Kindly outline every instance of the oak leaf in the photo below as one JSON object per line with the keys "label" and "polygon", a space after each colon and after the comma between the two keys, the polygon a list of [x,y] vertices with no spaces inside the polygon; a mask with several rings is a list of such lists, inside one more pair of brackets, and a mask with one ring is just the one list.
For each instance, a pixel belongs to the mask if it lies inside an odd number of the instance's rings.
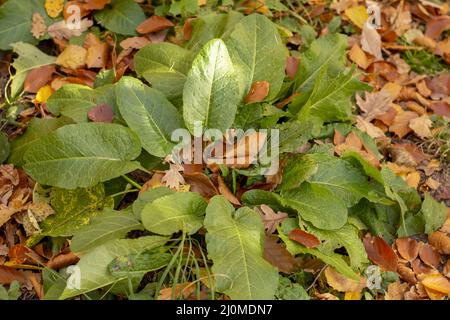
{"label": "oak leaf", "polygon": [[45,23],[44,19],[40,13],[37,12],[33,14],[32,19],[32,23],[31,34],[32,32],[34,38],[38,39],[44,36],[47,31],[47,27]]}
{"label": "oak leaf", "polygon": [[263,221],[264,226],[267,233],[270,234],[274,232],[280,223],[284,221],[288,216],[288,214],[283,212],[279,212],[275,213],[273,209],[267,205],[262,204],[257,210],[259,213]]}

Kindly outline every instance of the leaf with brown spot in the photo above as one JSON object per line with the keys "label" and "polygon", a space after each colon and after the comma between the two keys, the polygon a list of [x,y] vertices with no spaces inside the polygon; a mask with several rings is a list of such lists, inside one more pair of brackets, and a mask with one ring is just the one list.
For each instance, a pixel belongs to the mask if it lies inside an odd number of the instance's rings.
{"label": "leaf with brown spot", "polygon": [[419,245],[416,240],[409,238],[400,238],[395,240],[396,246],[398,251],[402,258],[409,261],[415,260],[417,258],[419,251]]}
{"label": "leaf with brown spot", "polygon": [[161,31],[163,30],[174,26],[174,24],[169,20],[164,17],[153,15],[153,16],[147,19],[140,24],[136,29],[137,32],[141,34],[145,34],[150,33]]}
{"label": "leaf with brown spot", "polygon": [[397,265],[398,259],[395,253],[391,247],[381,238],[377,236],[371,236],[369,235],[364,238],[363,243],[366,251],[370,260],[379,266],[383,269],[387,271],[391,271],[395,272],[397,269]]}
{"label": "leaf with brown spot", "polygon": [[308,248],[314,248],[320,245],[321,241],[315,236],[314,235],[304,231],[297,228],[296,228],[289,233],[289,239],[297,242],[303,245]]}
{"label": "leaf with brown spot", "polygon": [[297,262],[294,256],[290,254],[287,250],[284,245],[278,242],[279,237],[272,235],[266,235],[264,245],[264,259],[266,260],[274,266],[281,272],[286,273],[291,273],[295,272],[298,268]]}
{"label": "leaf with brown spot", "polygon": [[107,104],[100,104],[90,109],[88,113],[88,117],[91,121],[95,122],[112,123],[114,119],[115,115],[114,112],[111,107]]}
{"label": "leaf with brown spot", "polygon": [[256,210],[259,212],[264,224],[265,229],[268,234],[274,233],[279,224],[283,222],[288,216],[288,214],[283,212],[279,212],[275,213],[273,209],[267,205],[263,204]]}
{"label": "leaf with brown spot", "polygon": [[346,277],[328,265],[324,272],[328,283],[331,287],[340,292],[345,292],[360,293],[366,286],[366,279],[360,275],[360,280],[358,281]]}
{"label": "leaf with brown spot", "polygon": [[427,22],[425,36],[431,38],[435,40],[439,38],[442,33],[447,30],[450,29],[450,17],[448,16],[436,16],[438,17],[434,17]]}
{"label": "leaf with brown spot", "polygon": [[406,111],[398,113],[394,119],[393,124],[389,127],[389,131],[394,133],[400,138],[402,138],[410,132],[413,130],[409,127],[409,125],[411,120],[418,118],[418,114],[414,112],[410,111]]}
{"label": "leaf with brown spot", "polygon": [[32,70],[28,73],[24,83],[24,91],[32,93],[38,93],[39,89],[48,84],[51,79],[53,74],[56,70],[54,65],[49,65],[41,67]]}
{"label": "leaf with brown spot", "polygon": [[245,102],[248,104],[259,102],[263,101],[267,96],[269,93],[269,89],[270,83],[266,81],[257,81],[252,84],[252,85],[249,92],[245,98]]}
{"label": "leaf with brown spot", "polygon": [[419,256],[424,263],[435,268],[439,266],[441,259],[441,257],[438,251],[432,246],[428,244],[424,243],[420,243],[419,254]]}

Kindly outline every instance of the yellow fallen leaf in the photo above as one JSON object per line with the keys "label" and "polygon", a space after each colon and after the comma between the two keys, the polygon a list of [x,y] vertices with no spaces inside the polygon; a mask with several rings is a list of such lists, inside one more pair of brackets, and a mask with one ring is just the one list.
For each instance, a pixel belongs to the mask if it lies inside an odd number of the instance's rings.
{"label": "yellow fallen leaf", "polygon": [[52,95],[53,91],[50,85],[46,85],[39,89],[36,95],[35,102],[38,103],[46,103],[49,97]]}
{"label": "yellow fallen leaf", "polygon": [[64,5],[64,0],[46,0],[44,5],[47,13],[49,17],[54,18],[58,17],[61,13],[63,11]]}
{"label": "yellow fallen leaf", "polygon": [[450,280],[449,280],[445,277],[439,274],[432,274],[423,279],[421,283],[424,287],[443,294],[448,295],[450,294]]}
{"label": "yellow fallen leaf", "polygon": [[367,10],[365,6],[353,6],[355,7],[347,8],[345,11],[345,15],[349,18],[351,22],[357,26],[362,29],[364,25],[368,18],[368,15]]}
{"label": "yellow fallen leaf", "polygon": [[71,69],[76,69],[84,67],[86,63],[87,53],[86,49],[80,46],[76,45],[69,45],[58,57],[55,64]]}
{"label": "yellow fallen leaf", "polygon": [[360,280],[358,281],[348,278],[336,271],[332,268],[328,266],[325,270],[325,276],[329,285],[336,290],[342,292],[360,293],[366,286],[366,280],[364,277],[360,277]]}
{"label": "yellow fallen leaf", "polygon": [[369,60],[366,54],[360,47],[358,44],[354,44],[348,54],[351,61],[357,64],[360,68],[364,69],[364,70],[368,68],[372,61],[371,59]]}
{"label": "yellow fallen leaf", "polygon": [[431,137],[432,133],[430,129],[433,123],[432,122],[429,118],[428,115],[422,115],[421,117],[413,119],[411,119],[409,123],[409,127],[413,130],[416,135],[423,139],[426,138]]}
{"label": "yellow fallen leaf", "polygon": [[361,298],[361,293],[359,292],[346,292],[344,298],[344,300],[360,300]]}

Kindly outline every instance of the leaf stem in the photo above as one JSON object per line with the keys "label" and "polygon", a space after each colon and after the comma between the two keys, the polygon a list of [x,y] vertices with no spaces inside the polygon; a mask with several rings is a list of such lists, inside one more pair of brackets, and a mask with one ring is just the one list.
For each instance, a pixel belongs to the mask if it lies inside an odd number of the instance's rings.
{"label": "leaf stem", "polygon": [[112,195],[110,195],[111,198],[115,198],[114,197],[129,193],[136,192],[140,191],[138,190],[140,189],[129,189],[131,190],[127,190],[120,192],[116,193]]}
{"label": "leaf stem", "polygon": [[140,190],[141,188],[142,190],[142,186],[140,185],[136,182],[130,178],[126,175],[122,175],[123,178],[129,183],[133,186]]}

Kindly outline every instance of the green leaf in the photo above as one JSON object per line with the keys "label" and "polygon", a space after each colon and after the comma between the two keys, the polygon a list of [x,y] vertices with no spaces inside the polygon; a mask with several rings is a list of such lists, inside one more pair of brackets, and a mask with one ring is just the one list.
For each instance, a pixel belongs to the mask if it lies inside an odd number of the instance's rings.
{"label": "green leaf", "polygon": [[213,13],[202,16],[192,22],[192,34],[191,38],[185,47],[197,53],[206,43],[215,38],[225,38],[232,31],[234,27],[244,16],[240,13],[235,11],[231,11],[226,14],[219,14]]}
{"label": "green leaf", "polygon": [[134,57],[134,61],[135,69],[138,75],[146,80],[156,89],[164,93],[167,98],[171,100],[181,97],[186,78],[194,57],[192,52],[174,44],[163,42],[162,43],[150,44],[138,51]]}
{"label": "green leaf", "polygon": [[11,50],[11,44],[20,41],[33,44],[37,43],[38,40],[34,38],[31,32],[32,22],[32,15],[36,12],[40,13],[47,24],[50,20],[45,12],[44,5],[45,0],[38,0],[16,1],[12,1],[6,1],[0,8],[0,50]]}
{"label": "green leaf", "polygon": [[146,19],[146,17],[141,7],[132,0],[112,0],[110,6],[102,10],[97,12],[94,16],[97,22],[107,29],[111,31],[119,34],[132,36],[137,35],[135,28]]}
{"label": "green leaf", "polygon": [[238,92],[238,83],[236,79],[235,71],[225,44],[221,39],[214,39],[207,43],[194,60],[192,68],[189,73],[183,91],[183,114],[185,123],[190,132],[194,134],[194,125],[196,121],[200,122],[205,129],[211,128],[223,131],[227,130],[233,124],[237,108],[237,104],[239,99]]}
{"label": "green leaf", "polygon": [[117,278],[108,271],[108,266],[115,258],[132,254],[138,254],[164,245],[168,239],[164,237],[154,236],[148,236],[135,239],[128,239],[112,240],[104,244],[93,249],[81,257],[77,265],[79,269],[81,277],[80,289],[70,288],[66,287],[60,298],[61,299],[66,299],[117,283],[122,279],[126,279],[128,277]]}
{"label": "green leaf", "polygon": [[227,47],[229,48],[233,61],[241,66],[244,78],[245,87],[244,94],[248,92],[252,84],[257,81],[265,81],[269,82],[269,95],[265,98],[268,100],[274,99],[280,90],[285,76],[286,50],[279,35],[275,25],[269,19],[263,15],[257,14],[252,14],[242,19],[235,27],[233,31],[226,40]]}
{"label": "green leaf", "polygon": [[115,258],[108,266],[109,271],[114,277],[119,278],[127,278],[130,276],[137,274],[144,274],[148,272],[157,270],[165,266],[170,262],[172,258],[172,254],[170,253],[160,252],[163,250],[157,249],[136,254],[132,254],[127,256],[123,256]]}
{"label": "green leaf", "polygon": [[327,188],[321,185],[305,182],[298,188],[283,192],[282,197],[282,203],[296,210],[302,219],[310,222],[316,227],[320,229],[333,230],[341,228],[347,221],[347,209],[341,199],[337,198],[335,194]]}
{"label": "green leaf", "polygon": [[94,82],[94,88],[96,88],[104,86],[109,84],[113,84],[114,80],[115,80],[116,74],[114,69],[103,69],[105,70],[101,70],[96,76]]}
{"label": "green leaf", "polygon": [[298,156],[289,157],[285,167],[283,169],[283,174],[282,183],[278,189],[285,191],[298,187],[305,181],[317,172],[318,167],[318,163],[310,157],[306,156]]}
{"label": "green leaf", "polygon": [[150,154],[160,157],[164,157],[171,153],[175,144],[171,140],[172,133],[177,129],[183,128],[183,122],[177,110],[160,92],[145,85],[138,80],[130,77],[123,77],[116,87],[116,99],[122,116],[130,128],[137,133],[140,138],[143,148]]}
{"label": "green leaf", "polygon": [[306,291],[300,284],[291,282],[288,278],[284,277],[280,277],[280,281],[276,294],[275,294],[278,299],[283,300],[310,300],[310,298],[307,292]]}
{"label": "green leaf", "polygon": [[216,196],[211,199],[206,212],[205,225],[207,230],[206,239],[208,254],[213,262],[212,270],[215,276],[216,290],[228,295],[233,299],[260,300],[273,298],[278,285],[278,271],[263,258],[263,248],[264,228],[258,213],[246,207],[241,208],[235,211],[232,205],[222,196]]}
{"label": "green leaf", "polygon": [[127,235],[127,233],[133,230],[143,230],[143,226],[141,224],[134,216],[131,211],[117,211],[107,208],[105,208],[102,212],[93,218],[89,224],[81,227],[73,236],[71,244],[71,250],[74,252],[82,252],[90,250],[111,240],[123,238]]}
{"label": "green leaf", "polygon": [[95,91],[88,86],[76,84],[66,84],[49,97],[47,103],[47,107],[50,112],[55,115],[62,115],[71,118],[77,123],[82,123],[88,121],[87,115],[89,110],[96,105],[95,98]]}
{"label": "green leaf", "polygon": [[114,124],[93,123],[66,125],[41,138],[30,146],[24,157],[26,163],[24,168],[29,175],[39,183],[69,189],[73,189],[77,187],[87,187],[95,185],[100,182],[106,181],[135,170],[140,167],[139,163],[131,161],[137,157],[141,151],[139,139],[130,129]]}
{"label": "green leaf", "polygon": [[[22,42],[12,43],[11,45],[14,51],[18,56],[11,65],[15,70],[15,74],[10,78],[11,84],[11,96],[16,97],[22,90],[25,79],[29,72],[33,69],[52,64],[56,61],[55,57],[47,55],[34,46],[30,44]],[[2,31],[0,28],[0,35]],[[10,3],[15,1],[9,1]],[[1,22],[1,16],[0,19]]]}
{"label": "green leaf", "polygon": [[132,207],[133,212],[135,217],[139,219],[141,219],[141,213],[144,208],[146,204],[150,203],[157,199],[165,196],[174,194],[176,192],[166,187],[157,187],[159,188],[150,189],[146,191],[143,193],[139,194],[138,198],[133,202]]}
{"label": "green leaf", "polygon": [[60,237],[66,237],[71,236],[84,225],[88,224],[91,218],[101,214],[103,208],[112,205],[112,199],[105,197],[104,185],[99,184],[90,188],[80,188],[72,190],[53,188],[50,193],[50,204],[55,211],[55,214],[50,216],[40,223],[42,231],[39,235],[30,238],[26,244],[30,245],[34,244],[45,236]]}
{"label": "green leaf", "polygon": [[10,144],[7,136],[2,132],[0,132],[0,164],[4,162],[8,157],[10,153]]}
{"label": "green leaf", "polygon": [[206,208],[206,203],[202,197],[197,193],[191,192],[179,192],[171,195],[161,197],[147,204],[141,212],[142,223],[146,229],[155,233],[163,235],[171,235],[176,232],[182,231],[188,234],[193,234],[201,228],[203,224],[204,215]]}
{"label": "green leaf", "polygon": [[430,234],[435,231],[442,227],[447,217],[448,209],[444,203],[440,203],[433,199],[429,194],[430,193],[425,193],[425,198],[422,204],[421,212],[424,218],[425,222],[425,233]]}
{"label": "green leaf", "polygon": [[24,163],[24,154],[39,138],[43,137],[57,129],[63,126],[71,123],[70,119],[62,117],[60,118],[34,118],[31,120],[25,133],[21,136],[11,142],[11,152],[7,163],[11,163],[17,166],[22,166]]}

